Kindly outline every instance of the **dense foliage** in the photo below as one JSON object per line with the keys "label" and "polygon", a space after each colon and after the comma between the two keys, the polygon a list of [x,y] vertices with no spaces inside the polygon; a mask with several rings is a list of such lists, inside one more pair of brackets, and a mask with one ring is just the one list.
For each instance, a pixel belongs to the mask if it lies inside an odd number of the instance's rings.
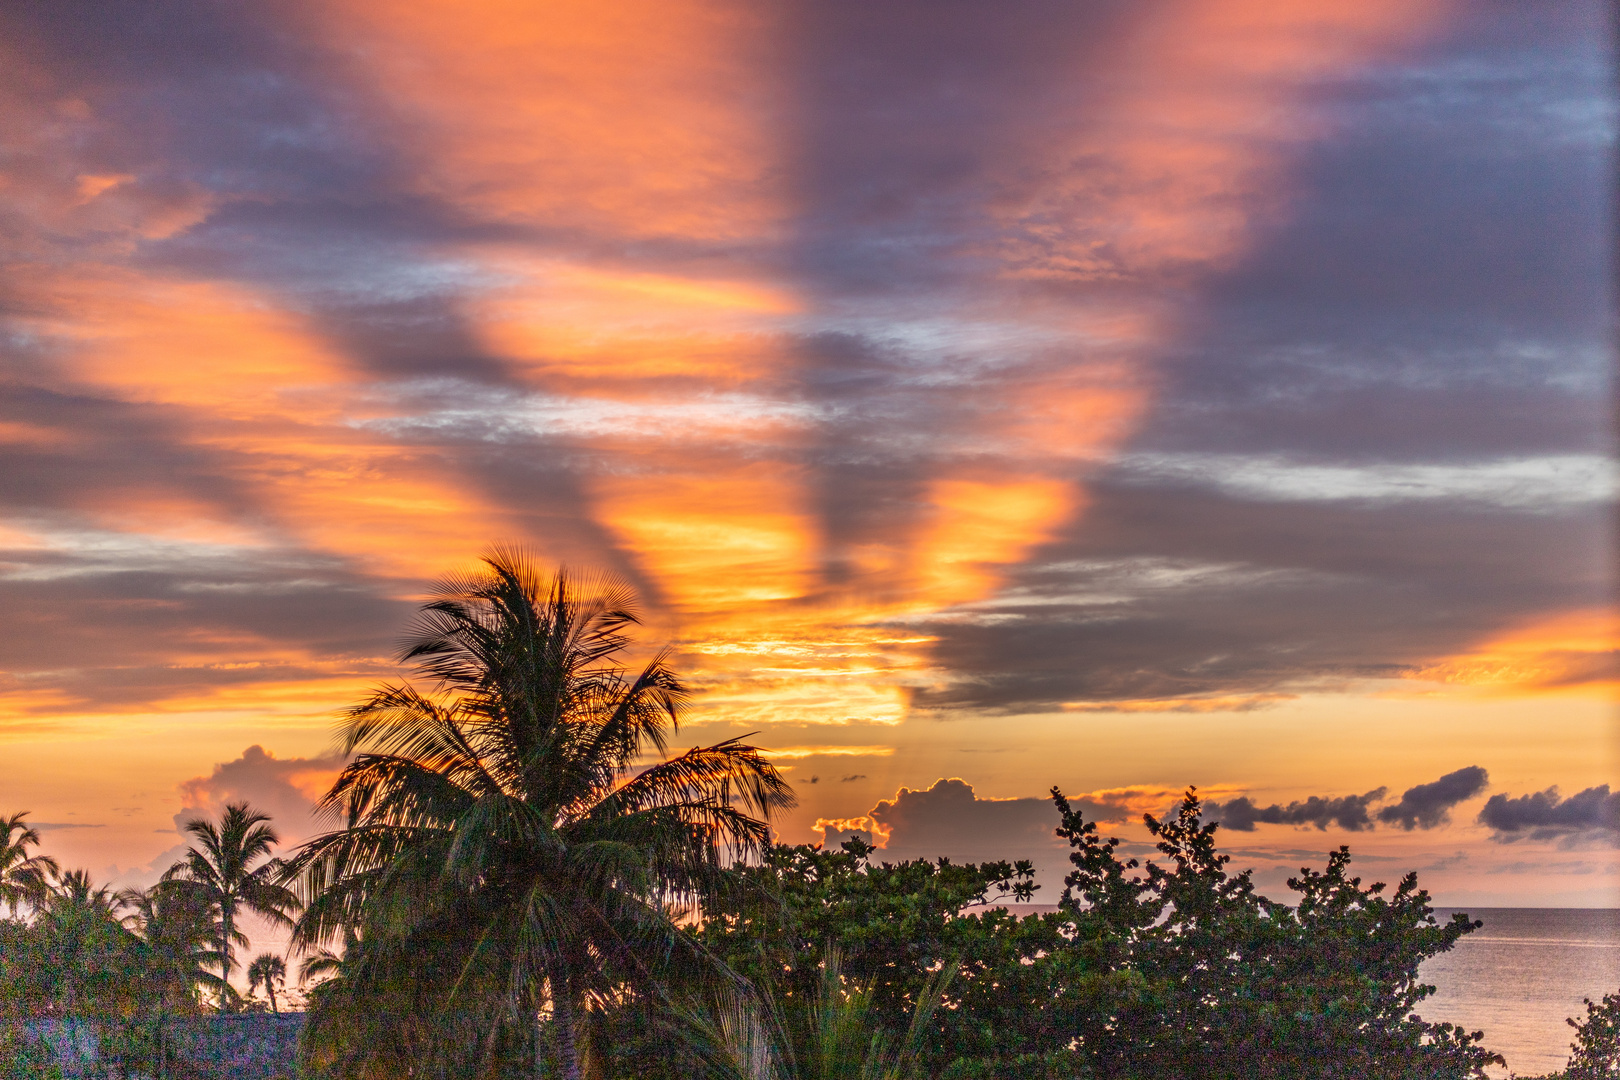
{"label": "dense foliage", "polygon": [[1139,868],[1054,791],[1060,834],[1071,843],[1071,865],[1058,913],[1016,918],[985,900],[1028,898],[1029,867],[920,862],[872,865],[870,849],[855,841],[839,852],[777,847],[762,864],[738,869],[757,886],[740,902],[714,909],[698,936],[739,970],[807,998],[816,983],[826,949],[837,948],[853,983],[873,993],[873,1022],[894,1033],[904,1030],[933,973],[948,963],[956,972],[934,1021],[923,1071],[945,1077],[1251,1078],[1458,1078],[1476,1076],[1495,1057],[1478,1046],[1479,1035],[1418,1020],[1411,1011],[1430,990],[1417,980],[1417,966],[1478,926],[1461,916],[1439,926],[1411,874],[1393,892],[1348,876],[1349,852],[1334,852],[1323,871],[1305,870],[1289,884],[1299,895],[1291,907],[1256,894],[1248,872],[1231,874],[1192,792],[1169,821],[1147,820],[1166,861]]}
{"label": "dense foliage", "polygon": [[[47,873],[29,884],[20,906],[27,916],[0,921],[0,1076],[46,1077],[58,1066],[36,1032],[41,1023],[92,1034],[108,1076],[150,1075],[171,1058],[163,1034],[171,1020],[201,1015],[203,994],[217,995],[224,986],[212,969],[219,963],[217,914],[195,896],[168,884],[117,893],[95,884],[83,870],[61,871],[52,865]],[[228,989],[223,1000],[232,1008],[240,1002]]]}
{"label": "dense foliage", "polygon": [[[1292,1078],[1475,1078],[1492,1058],[1472,1035],[1415,1016],[1427,991],[1416,968],[1478,926],[1461,916],[1439,925],[1411,874],[1391,889],[1350,876],[1348,851],[1330,852],[1325,868],[1300,870],[1288,905],[1258,895],[1247,872],[1233,873],[1191,791],[1168,820],[1146,819],[1159,855],[1138,866],[1054,790],[1055,819],[1072,861],[1057,912],[1016,917],[1002,906],[1033,898],[1033,871],[1027,863],[876,862],[876,851],[856,839],[835,850],[775,844],[733,867],[705,897],[704,918],[681,927],[666,913],[656,986],[638,988],[635,971],[601,966],[575,1020],[579,1075],[801,1080],[837,1077]],[[479,962],[489,923],[445,917],[424,934],[411,915],[364,908],[329,950],[309,956],[302,971],[324,981],[312,991],[307,1059],[313,1077],[533,1075],[563,1068],[556,1008],[514,1014],[510,965]],[[219,1008],[223,914],[205,893],[166,882],[144,892],[113,893],[81,872],[55,869],[21,901],[21,916],[0,921],[0,1013],[14,1019],[99,1022],[108,1075],[149,1072],[162,1055],[162,1020]],[[1620,1078],[1620,992],[1586,1004],[1566,1078]],[[0,1076],[50,1076],[50,1057],[13,1024],[0,1036]],[[253,982],[269,991],[287,976],[284,960],[269,954],[250,964]],[[479,912],[478,897],[460,897],[460,910]],[[440,1050],[449,1041],[471,1050],[460,1057]],[[225,1009],[244,1004],[228,990]]]}

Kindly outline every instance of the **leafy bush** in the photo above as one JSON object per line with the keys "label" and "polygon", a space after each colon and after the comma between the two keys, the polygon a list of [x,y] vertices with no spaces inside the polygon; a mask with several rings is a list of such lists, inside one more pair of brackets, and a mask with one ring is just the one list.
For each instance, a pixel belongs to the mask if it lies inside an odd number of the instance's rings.
{"label": "leafy bush", "polygon": [[1058,913],[1021,918],[983,906],[991,899],[1028,899],[1033,887],[1029,864],[956,865],[944,860],[872,865],[873,850],[856,840],[837,852],[778,846],[760,866],[737,869],[746,886],[710,913],[698,937],[740,972],[805,997],[813,993],[827,949],[839,950],[852,987],[869,996],[873,1023],[896,1035],[903,1032],[932,973],[950,963],[956,970],[923,1057],[927,1075],[957,1078],[1097,1077],[1112,1080],[1245,1080],[1257,1079],[1465,1080],[1501,1058],[1478,1046],[1482,1034],[1422,1021],[1412,1010],[1434,989],[1417,980],[1418,966],[1479,926],[1462,915],[1439,925],[1413,874],[1393,890],[1349,876],[1349,850],[1330,852],[1325,870],[1305,869],[1288,884],[1300,896],[1292,906],[1256,894],[1249,871],[1231,874],[1215,842],[1217,825],[1200,823],[1201,803],[1190,791],[1172,818],[1146,821],[1166,862],[1140,866],[1117,856],[1118,839],[1105,838],[1054,789],[1060,836],[1069,841],[1071,866]]}
{"label": "leafy bush", "polygon": [[1571,1048],[1571,1056],[1563,1076],[1567,1080],[1615,1080],[1620,1077],[1620,991],[1603,996],[1600,1003],[1585,999],[1586,1015],[1581,1021],[1570,1017],[1566,1022],[1576,1030],[1576,1036]]}

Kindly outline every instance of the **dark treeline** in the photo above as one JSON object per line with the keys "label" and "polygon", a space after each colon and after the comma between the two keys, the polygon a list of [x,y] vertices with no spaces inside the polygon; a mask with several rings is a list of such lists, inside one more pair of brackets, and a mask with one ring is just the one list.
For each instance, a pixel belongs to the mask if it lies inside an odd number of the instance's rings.
{"label": "dark treeline", "polygon": [[266,1001],[241,995],[230,983],[239,948],[249,944],[239,927],[244,910],[289,926],[297,898],[273,879],[283,866],[269,855],[277,839],[264,816],[234,805],[216,822],[196,818],[185,826],[196,843],[151,889],[117,891],[95,884],[86,870],[63,870],[53,858],[37,851],[41,837],[21,813],[0,822],[0,898],[9,914],[0,924],[0,1016],[9,1022],[0,1033],[0,1077],[48,1078],[58,1065],[40,1032],[52,1029],[72,1042],[81,1028],[94,1031],[100,1071],[109,1076],[186,1076],[172,1041],[176,1028],[209,1014],[279,1007],[277,993],[286,983],[285,959],[272,954],[259,955],[247,968],[250,994],[263,988]]}
{"label": "dark treeline", "polygon": [[[1463,915],[1439,925],[1416,878],[1362,885],[1344,848],[1291,880],[1287,904],[1257,894],[1248,871],[1233,872],[1193,791],[1167,819],[1146,818],[1159,854],[1138,865],[1053,789],[1054,825],[1071,852],[1057,912],[1017,918],[1002,906],[1034,896],[1029,863],[878,862],[858,839],[837,850],[771,844],[770,817],[793,804],[792,792],[758,749],[736,739],[672,754],[667,746],[687,693],[661,653],[635,670],[622,663],[636,611],[622,588],[539,575],[517,554],[495,552],[483,573],[449,583],[418,617],[403,655],[423,681],[386,686],[346,714],[341,737],[351,760],[319,808],[332,828],[280,862],[267,821],[244,805],[187,825],[193,848],[153,890],[112,894],[33,851],[39,841],[20,816],[10,820],[0,875],[11,917],[0,926],[0,1008],[11,1019],[0,1056],[10,1075],[47,1075],[24,1020],[85,1017],[100,1021],[108,1075],[155,1076],[172,1067],[162,1047],[163,1017],[278,1006],[287,960],[263,955],[248,965],[253,1001],[231,988],[244,911],[288,926],[309,990],[296,1070],[310,1080],[693,1077],[751,1080],[1356,1078],[1406,1080],[1480,1077],[1496,1058],[1476,1033],[1422,1020],[1418,966],[1479,926]],[[1620,994],[1588,1006],[1567,1077],[1620,1077]]]}

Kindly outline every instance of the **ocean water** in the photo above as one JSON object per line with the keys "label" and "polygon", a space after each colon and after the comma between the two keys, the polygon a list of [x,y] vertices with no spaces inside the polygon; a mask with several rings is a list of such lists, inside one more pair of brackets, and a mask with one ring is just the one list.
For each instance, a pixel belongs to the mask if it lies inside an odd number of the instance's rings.
{"label": "ocean water", "polygon": [[[1620,909],[1469,908],[1467,912],[1485,926],[1461,940],[1453,951],[1425,962],[1419,974],[1439,991],[1419,1005],[1418,1013],[1429,1021],[1447,1021],[1485,1032],[1485,1045],[1506,1057],[1507,1070],[1493,1069],[1493,1075],[1537,1076],[1564,1067],[1573,1033],[1564,1019],[1585,1016],[1583,997],[1597,1000],[1620,989]],[[1450,910],[1436,909],[1437,919],[1449,919]]]}

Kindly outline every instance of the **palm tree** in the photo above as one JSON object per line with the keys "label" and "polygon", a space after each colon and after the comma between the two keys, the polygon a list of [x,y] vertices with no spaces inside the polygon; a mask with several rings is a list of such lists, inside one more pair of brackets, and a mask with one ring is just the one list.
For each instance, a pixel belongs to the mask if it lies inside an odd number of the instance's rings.
{"label": "palm tree", "polygon": [[46,896],[49,881],[59,870],[57,863],[49,856],[37,854],[30,855],[28,849],[41,843],[38,831],[24,823],[29,811],[22,811],[0,821],[3,836],[0,840],[0,902],[5,902],[14,918],[20,905],[26,902],[37,907]]}
{"label": "palm tree", "polygon": [[202,892],[177,882],[161,882],[147,890],[128,889],[118,895],[123,907],[131,912],[123,922],[141,938],[149,980],[155,984],[157,1001],[147,1003],[165,1012],[175,1010],[190,1012],[197,1008],[199,986],[223,989],[220,975],[210,970],[222,964],[213,912]]}
{"label": "palm tree", "polygon": [[46,915],[55,914],[67,909],[80,909],[117,922],[116,913],[124,907],[123,899],[108,886],[96,886],[87,869],[77,869],[55,874],[42,901]]}
{"label": "palm tree", "polygon": [[229,980],[234,963],[233,946],[249,944],[238,924],[238,915],[244,911],[255,913],[276,925],[292,927],[291,913],[297,910],[297,897],[275,880],[283,865],[270,854],[280,838],[268,824],[269,816],[253,810],[245,803],[228,804],[217,825],[201,817],[187,821],[183,829],[199,841],[164,875],[164,882],[173,882],[200,898],[217,918],[221,975],[220,1010],[229,1008],[230,993]]}
{"label": "palm tree", "polygon": [[250,995],[262,984],[265,989],[273,1012],[279,1013],[275,992],[275,983],[278,979],[284,983],[287,972],[286,964],[282,958],[270,953],[262,953],[249,964],[247,971]]}
{"label": "palm tree", "polygon": [[137,943],[118,915],[124,903],[108,886],[96,886],[87,871],[80,869],[57,874],[38,903],[36,924],[42,940],[44,973],[55,1006],[70,1018],[88,1012],[124,1011],[132,1008],[139,996],[138,966],[134,947]]}
{"label": "palm tree", "polygon": [[[548,1021],[567,1080],[582,1076],[578,1028],[586,1009],[626,993],[660,994],[661,970],[691,946],[675,925],[675,906],[699,901],[722,881],[731,859],[758,853],[770,842],[769,815],[794,803],[791,790],[757,750],[735,739],[668,757],[667,740],[687,694],[661,652],[631,678],[619,661],[637,617],[629,591],[605,578],[580,587],[564,573],[543,577],[521,552],[495,549],[473,575],[444,583],[436,599],[423,607],[401,652],[436,688],[426,693],[407,683],[385,686],[347,713],[342,743],[355,757],[318,808],[344,820],[345,828],[308,842],[289,866],[308,905],[294,942],[313,949],[348,929],[358,940],[346,953],[343,986],[356,995],[375,984],[417,994],[433,977],[401,978],[401,966],[446,980],[439,1015],[481,1025],[482,1053],[493,1056],[504,1018],[527,1016],[537,1075]],[[664,759],[637,771],[648,752]]]}

